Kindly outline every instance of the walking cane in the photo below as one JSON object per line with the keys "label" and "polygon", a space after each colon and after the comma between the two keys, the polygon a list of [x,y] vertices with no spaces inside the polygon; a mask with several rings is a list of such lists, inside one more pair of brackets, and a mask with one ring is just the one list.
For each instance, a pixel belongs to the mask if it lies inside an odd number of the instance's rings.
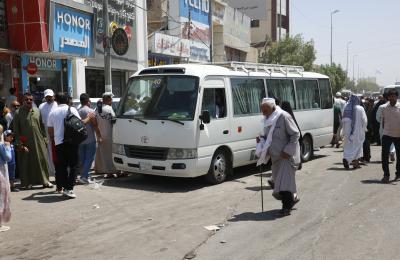
{"label": "walking cane", "polygon": [[261,191],[261,200],[262,212],[264,211],[263,208],[263,188],[262,173],[262,165],[260,165],[260,175]]}

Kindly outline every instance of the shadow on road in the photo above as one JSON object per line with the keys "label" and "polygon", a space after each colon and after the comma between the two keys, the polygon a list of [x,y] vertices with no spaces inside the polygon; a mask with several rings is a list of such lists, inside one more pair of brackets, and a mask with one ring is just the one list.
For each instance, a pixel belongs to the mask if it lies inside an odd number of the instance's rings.
{"label": "shadow on road", "polygon": [[60,194],[55,194],[54,191],[51,191],[47,192],[40,192],[34,193],[27,197],[21,200],[32,201],[36,200],[40,203],[55,203],[68,200],[68,199],[64,197]]}
{"label": "shadow on road", "polygon": [[311,161],[326,157],[329,155],[313,155],[313,157],[311,157],[309,161]]}
{"label": "shadow on road", "polygon": [[[204,188],[212,185],[206,182],[203,176],[192,178],[185,178],[169,177],[152,175],[148,175],[136,173],[132,173],[125,177],[110,179],[104,179],[103,186],[115,187],[148,191],[153,191],[163,193],[183,193]],[[234,169],[234,173],[232,175],[228,176],[226,182],[234,182],[247,183],[240,178],[242,178],[259,173],[259,169],[253,165],[243,166]]]}
{"label": "shadow on road", "polygon": [[[385,183],[382,183],[382,181],[378,179],[371,179],[369,180],[362,180],[361,183],[366,184],[381,184],[381,185]],[[398,181],[390,181],[389,185],[390,184],[393,185],[397,185],[396,182]],[[386,183],[385,185],[387,185]]]}
{"label": "shadow on road", "polygon": [[353,169],[354,168],[347,169],[343,167],[331,167],[326,169],[329,171],[352,171]]}
{"label": "shadow on road", "polygon": [[[261,191],[261,186],[255,186],[253,187],[246,187],[245,189],[258,192],[259,191]],[[263,190],[271,190],[273,189],[269,186],[263,186]]]}
{"label": "shadow on road", "polygon": [[270,210],[262,212],[246,212],[236,215],[234,215],[231,219],[227,220],[230,222],[249,221],[272,221],[282,217],[279,209],[272,209],[274,210]]}

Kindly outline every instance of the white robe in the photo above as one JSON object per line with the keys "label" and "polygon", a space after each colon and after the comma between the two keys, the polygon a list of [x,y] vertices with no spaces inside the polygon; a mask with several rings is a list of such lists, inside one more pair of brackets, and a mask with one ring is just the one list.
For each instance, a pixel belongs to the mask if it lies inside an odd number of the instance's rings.
{"label": "white robe", "polygon": [[51,111],[52,112],[56,107],[57,109],[58,105],[56,102],[54,102],[50,104],[46,102],[44,103],[42,103],[39,107],[42,118],[42,121],[43,123],[46,127],[46,132],[47,138],[49,141],[47,146],[48,154],[48,168],[50,176],[55,174],[55,168],[52,157],[52,145],[50,141],[47,125],[48,118]]}
{"label": "white robe", "polygon": [[342,123],[343,123],[344,145],[344,149],[343,158],[350,162],[357,159],[363,157],[363,143],[365,139],[365,133],[367,125],[367,117],[364,108],[358,105],[354,107],[355,111],[355,115],[356,117],[354,125],[354,130],[351,136],[351,119],[347,118],[343,118]]}
{"label": "white robe", "polygon": [[102,138],[102,142],[98,144],[96,152],[95,163],[95,169],[96,173],[102,173],[111,174],[116,172],[113,162],[112,155],[112,132],[113,128],[112,119],[115,118],[115,114],[111,106],[107,105],[103,105],[102,109],[102,113],[100,114],[96,110],[96,117],[98,125]]}

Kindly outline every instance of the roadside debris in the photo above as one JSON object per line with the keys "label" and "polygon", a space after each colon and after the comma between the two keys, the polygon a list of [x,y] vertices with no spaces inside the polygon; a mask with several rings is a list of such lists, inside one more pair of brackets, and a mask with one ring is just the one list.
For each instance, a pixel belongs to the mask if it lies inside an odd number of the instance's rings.
{"label": "roadside debris", "polygon": [[209,226],[204,226],[204,228],[210,231],[216,231],[221,230],[219,229],[221,228],[216,225],[211,225]]}

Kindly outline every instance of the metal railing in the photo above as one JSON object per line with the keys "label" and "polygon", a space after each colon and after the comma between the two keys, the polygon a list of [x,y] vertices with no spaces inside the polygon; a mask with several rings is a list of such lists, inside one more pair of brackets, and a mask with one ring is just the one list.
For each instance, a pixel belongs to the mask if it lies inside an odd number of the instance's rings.
{"label": "metal railing", "polygon": [[265,72],[269,74],[270,74],[274,72],[281,73],[286,75],[289,73],[296,73],[301,74],[304,72],[304,68],[301,66],[288,65],[272,64],[255,63],[245,62],[239,62],[234,61],[230,62],[220,62],[208,63],[206,64],[222,66],[236,71],[243,71],[247,73],[254,72]]}

